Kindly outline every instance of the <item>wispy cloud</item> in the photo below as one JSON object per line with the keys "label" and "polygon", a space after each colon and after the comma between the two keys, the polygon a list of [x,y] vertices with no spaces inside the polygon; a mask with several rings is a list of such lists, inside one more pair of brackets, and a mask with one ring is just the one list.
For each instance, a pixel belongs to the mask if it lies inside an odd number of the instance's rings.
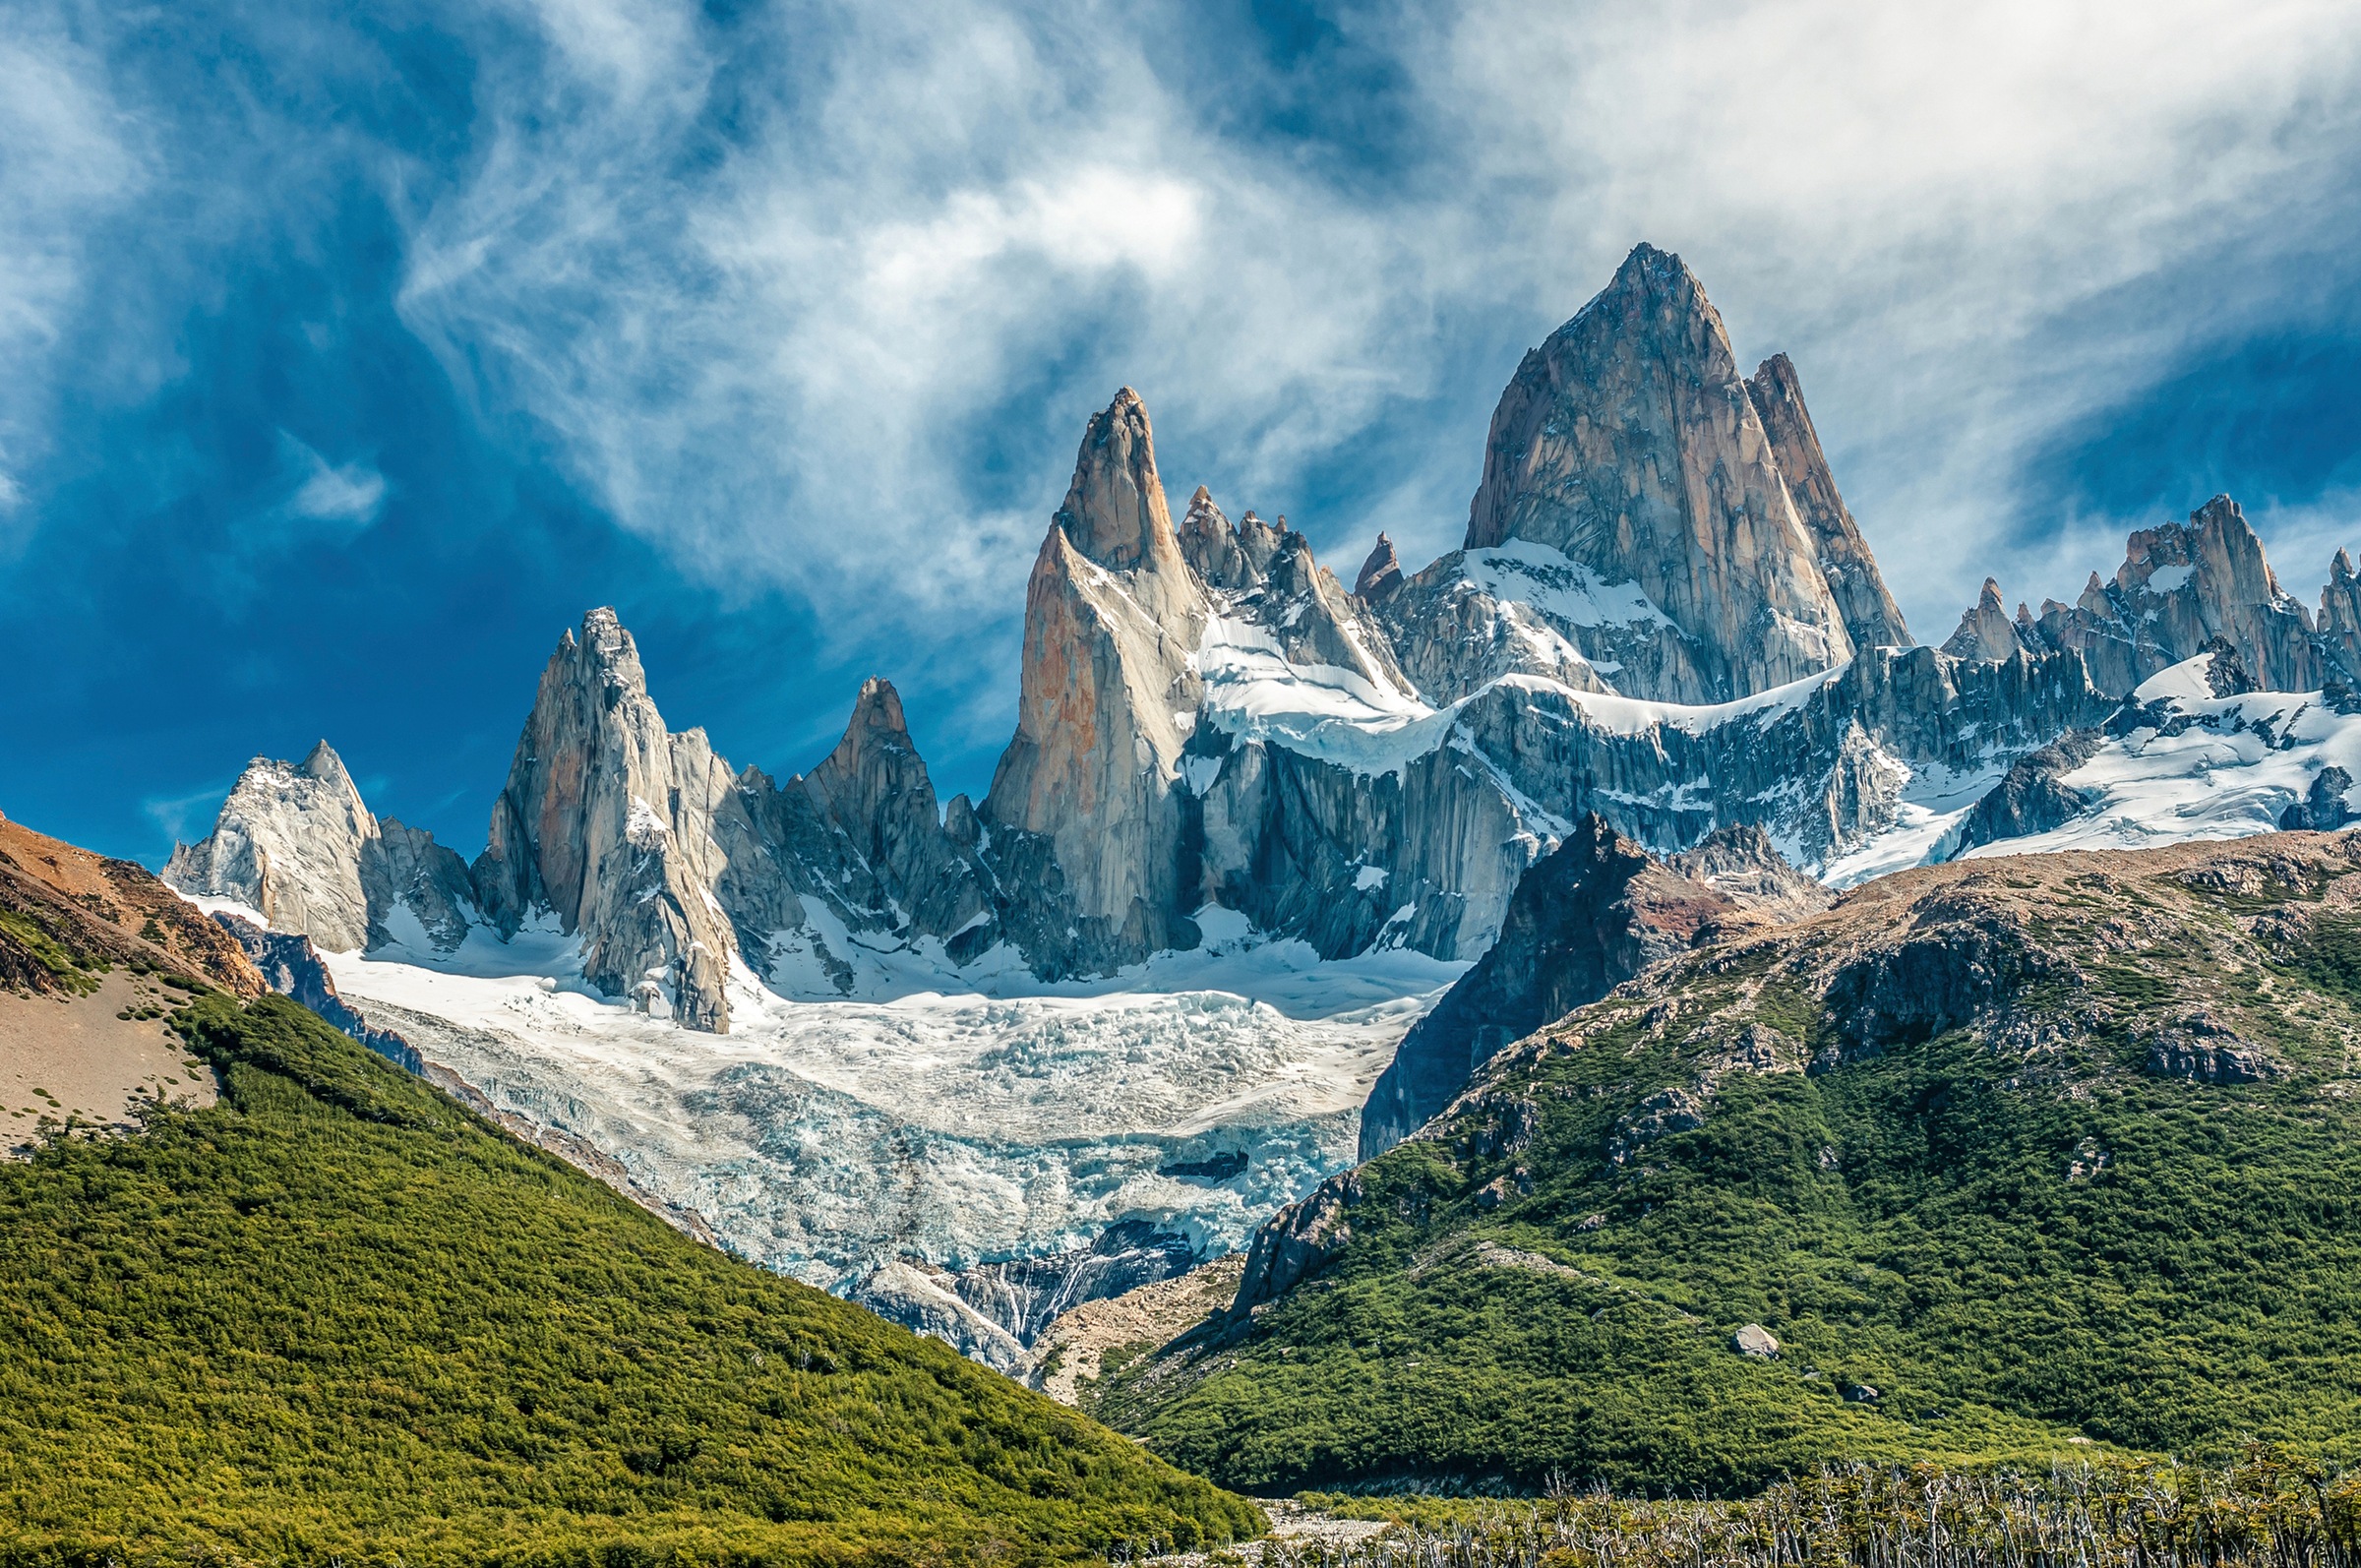
{"label": "wispy cloud", "polygon": [[296,522],[321,525],[307,533],[343,540],[363,531],[376,520],[387,492],[387,480],[372,467],[357,461],[333,466],[307,445],[281,433],[302,478],[276,512],[276,515]]}
{"label": "wispy cloud", "polygon": [[191,842],[201,838],[211,829],[212,818],[230,790],[230,784],[224,782],[207,785],[185,794],[174,796],[151,796],[141,802],[142,811],[149,820],[175,842]]}
{"label": "wispy cloud", "polygon": [[0,360],[9,370],[0,380],[0,557],[21,537],[10,516],[24,499],[18,474],[47,444],[54,352],[81,298],[86,249],[96,218],[120,207],[140,186],[144,171],[123,116],[104,90],[102,70],[59,30],[42,26],[35,13],[0,12]]}
{"label": "wispy cloud", "polygon": [[[1511,324],[1531,340],[1581,303],[1637,238],[1683,250],[1721,302],[1744,353],[1794,352],[1843,472],[1910,607],[1935,619],[2002,557],[2044,568],[2057,530],[2024,528],[2014,466],[2057,423],[2139,385],[2191,339],[2273,301],[2253,296],[2266,263],[2322,241],[2302,218],[2356,169],[2361,19],[2344,4],[2015,0],[1946,11],[1828,1],[1648,8],[1494,4],[1351,15],[1352,43],[1394,62],[1420,177],[1358,184],[1329,177],[1289,135],[1247,135],[1211,99],[1257,85],[1179,80],[1099,7],[782,7],[722,33],[686,7],[545,4],[547,59],[486,83],[497,138],[475,180],[419,216],[404,311],[481,393],[544,420],[618,515],[718,579],[779,581],[874,619],[1004,608],[1058,490],[1080,417],[1126,380],[1144,392],[1168,442],[1267,509],[1412,403],[1433,448],[1359,498],[1370,520],[1430,551],[1455,539],[1487,405],[1509,364],[1472,366],[1439,324]],[[2179,273],[2177,292],[2123,310],[2124,292]]]}

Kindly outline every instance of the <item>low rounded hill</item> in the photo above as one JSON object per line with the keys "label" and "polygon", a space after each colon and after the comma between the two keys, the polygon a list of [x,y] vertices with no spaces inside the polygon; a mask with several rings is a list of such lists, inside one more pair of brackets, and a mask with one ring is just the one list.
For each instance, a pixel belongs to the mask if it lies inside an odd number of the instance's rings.
{"label": "low rounded hill", "polygon": [[2226,845],[1973,861],[1893,874],[1793,925],[1746,931],[1666,962],[1490,1059],[1457,1100],[1414,1138],[1284,1213],[1258,1237],[1237,1306],[1105,1380],[1092,1407],[1178,1464],[1241,1488],[1424,1481],[1743,1489],[1834,1460],[2034,1464],[2118,1451],[2203,1456],[2267,1441],[2349,1465],[2361,1446],[2361,838],[2281,833]]}

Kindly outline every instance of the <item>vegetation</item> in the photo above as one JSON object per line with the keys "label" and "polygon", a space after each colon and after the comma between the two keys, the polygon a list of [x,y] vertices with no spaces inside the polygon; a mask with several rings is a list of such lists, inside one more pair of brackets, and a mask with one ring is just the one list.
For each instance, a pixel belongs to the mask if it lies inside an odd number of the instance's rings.
{"label": "vegetation", "polygon": [[1269,1568],[1689,1568],[1710,1563],[1733,1568],[1856,1565],[1860,1568],[2175,1568],[2250,1564],[2274,1568],[2346,1568],[2361,1560],[2361,1480],[2260,1449],[2219,1470],[2167,1466],[2060,1466],[2045,1475],[1963,1474],[1928,1468],[1893,1472],[1857,1465],[1833,1467],[1741,1502],[1625,1500],[1603,1492],[1525,1503],[1368,1499],[1307,1494],[1302,1500],[1343,1517],[1397,1520],[1402,1527],[1351,1549],[1266,1545],[1258,1560]]}
{"label": "vegetation", "polygon": [[203,1112],[157,1111],[139,1138],[55,1143],[0,1180],[0,1556],[2,1563],[283,1562],[528,1564],[1041,1562],[1242,1537],[1260,1526],[1252,1506],[1167,1468],[1085,1419],[854,1307],[700,1247],[554,1158],[519,1144],[281,999],[240,1006],[213,993],[174,1015],[192,1049],[224,1075],[225,1102]]}
{"label": "vegetation", "polygon": [[0,978],[30,980],[36,971],[46,977],[52,988],[83,995],[97,990],[104,962],[75,951],[30,913],[0,907],[0,958],[13,958],[15,962],[0,966]]}
{"label": "vegetation", "polygon": [[[2256,1439],[2331,1464],[2361,1462],[2361,1113],[2346,1044],[2361,1037],[2361,926],[2331,918],[2298,925],[2182,884],[2123,883],[2041,909],[2049,929],[2028,947],[1973,903],[1919,955],[1825,958],[1809,939],[1695,959],[1648,998],[1606,1001],[1496,1061],[1449,1125],[1363,1168],[1346,1240],[1323,1270],[1252,1320],[1125,1367],[1098,1391],[1096,1410],[1184,1467],[1246,1489],[1421,1484],[1532,1491],[1556,1477],[1632,1488],[1750,1491],[1835,1462],[2034,1468],[2116,1453],[2223,1456]],[[1950,983],[1909,966],[1966,950],[2000,984],[1999,1005],[1916,1032],[1877,1024]],[[2160,1029],[2268,1059],[2250,1082],[2160,1074],[2152,1055]],[[1738,1355],[1732,1333],[1754,1323],[1778,1336],[1776,1359]]]}

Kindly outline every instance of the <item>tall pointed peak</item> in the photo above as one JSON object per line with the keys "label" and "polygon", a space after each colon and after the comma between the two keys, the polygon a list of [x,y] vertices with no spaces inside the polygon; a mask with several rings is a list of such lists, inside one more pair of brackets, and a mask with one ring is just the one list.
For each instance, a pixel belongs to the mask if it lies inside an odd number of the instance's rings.
{"label": "tall pointed peak", "polygon": [[880,740],[907,743],[908,734],[903,706],[896,688],[885,678],[873,676],[864,681],[838,751]]}
{"label": "tall pointed peak", "polygon": [[1356,596],[1371,602],[1390,594],[1403,581],[1403,574],[1395,547],[1388,535],[1381,531],[1372,550],[1358,573],[1354,591]]}
{"label": "tall pointed peak", "polygon": [[1054,520],[1082,556],[1109,570],[1127,571],[1178,560],[1179,554],[1168,505],[1155,462],[1152,430],[1144,404],[1133,390],[1124,386],[1106,409],[1091,418],[1083,437],[1069,490]]}
{"label": "tall pointed peak", "polygon": [[338,754],[324,738],[318,740],[299,765],[298,771],[317,780],[351,782],[349,772]]}
{"label": "tall pointed peak", "polygon": [[2347,579],[2354,577],[2357,572],[2353,558],[2345,548],[2340,547],[2332,559],[2331,569],[2332,578]]}
{"label": "tall pointed peak", "polygon": [[[1558,552],[1609,583],[1633,583],[1662,619],[1664,633],[1593,636],[1583,648],[1624,668],[1617,689],[1645,699],[1707,703],[1751,694],[1828,668],[1854,652],[1854,634],[1823,565],[1824,549],[1790,496],[1772,436],[1750,399],[1722,321],[1680,258],[1644,244],[1634,249],[1607,287],[1521,361],[1493,412],[1482,483],[1471,503],[1465,549],[1492,549],[1516,539]],[[1709,486],[1687,476],[1716,474]]]}

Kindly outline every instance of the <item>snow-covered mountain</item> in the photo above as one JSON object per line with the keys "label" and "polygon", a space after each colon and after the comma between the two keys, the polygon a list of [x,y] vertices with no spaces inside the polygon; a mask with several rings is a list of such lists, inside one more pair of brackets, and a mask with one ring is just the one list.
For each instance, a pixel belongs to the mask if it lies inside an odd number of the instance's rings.
{"label": "snow-covered mountain", "polygon": [[[1778,355],[1743,376],[1720,317],[1679,258],[1640,246],[1604,292],[1522,362],[1497,407],[1463,547],[1407,575],[1383,535],[1348,589],[1296,532],[1196,491],[1175,523],[1144,405],[1127,388],[1089,424],[1029,579],[1018,725],[983,802],[939,801],[889,684],[868,683],[833,753],[786,780],[731,764],[657,713],[631,633],[605,609],[560,638],[540,681],[477,861],[371,814],[325,742],[301,765],[256,759],[205,842],[175,851],[169,880],[316,940],[345,991],[503,1113],[563,1131],[754,1257],[871,1297],[1004,1361],[1051,1302],[1230,1246],[1263,1215],[1354,1158],[1359,1105],[1423,1004],[1499,940],[1523,877],[1587,819],[1655,857],[1744,842],[1743,875],[1784,887],[1769,852],[1834,885],[1955,855],[2340,825],[2350,816],[2361,587],[2340,552],[2316,618],[2282,588],[2233,501],[2133,535],[2115,578],[2011,617],[1993,583],[1941,648],[1914,644],[1826,463],[1793,365]],[[1388,1138],[1450,1077],[1421,1068],[1419,1094],[1388,1103]]]}

